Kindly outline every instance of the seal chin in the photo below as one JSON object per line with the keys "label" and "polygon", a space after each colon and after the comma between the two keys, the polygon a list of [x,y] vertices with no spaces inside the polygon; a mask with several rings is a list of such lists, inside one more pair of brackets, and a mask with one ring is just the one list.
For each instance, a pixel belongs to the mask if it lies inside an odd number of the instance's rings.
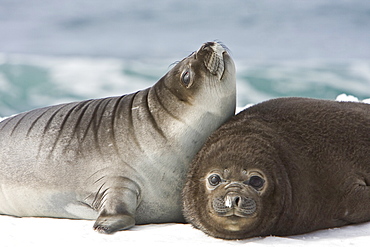
{"label": "seal chin", "polygon": [[243,218],[236,216],[228,216],[224,221],[224,226],[225,230],[231,231],[234,232],[238,232],[245,229],[242,228],[246,226],[245,225],[240,223],[242,220],[245,220],[245,218]]}
{"label": "seal chin", "polygon": [[234,215],[230,215],[232,216],[223,217],[219,217],[213,218],[215,223],[216,221],[217,223],[217,227],[219,232],[225,232],[229,231],[227,239],[238,239],[237,235],[244,234],[252,230],[258,220],[256,217],[242,217]]}

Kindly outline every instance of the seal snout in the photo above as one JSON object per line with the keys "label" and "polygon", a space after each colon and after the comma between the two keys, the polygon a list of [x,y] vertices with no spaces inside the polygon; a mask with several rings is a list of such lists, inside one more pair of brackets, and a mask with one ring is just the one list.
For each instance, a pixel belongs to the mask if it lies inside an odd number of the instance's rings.
{"label": "seal snout", "polygon": [[241,200],[242,200],[240,195],[236,193],[230,192],[232,193],[228,193],[225,197],[224,202],[225,200],[225,206],[228,207],[240,207],[241,205],[240,206]]}
{"label": "seal snout", "polygon": [[218,197],[213,200],[212,206],[216,213],[220,216],[231,216],[235,215],[241,217],[246,217],[250,216],[255,213],[257,209],[257,205],[254,199],[251,198],[243,195],[242,194],[237,192],[232,191],[228,193],[223,197]]}
{"label": "seal snout", "polygon": [[216,42],[207,42],[201,47],[200,51],[204,51],[208,53],[205,55],[204,64],[205,66],[211,74],[215,75],[220,79],[222,76],[224,72],[224,64],[223,53],[226,52],[225,48],[220,44]]}
{"label": "seal snout", "polygon": [[217,44],[216,42],[206,42],[205,44],[204,42],[202,49],[204,49],[208,47],[211,47]]}

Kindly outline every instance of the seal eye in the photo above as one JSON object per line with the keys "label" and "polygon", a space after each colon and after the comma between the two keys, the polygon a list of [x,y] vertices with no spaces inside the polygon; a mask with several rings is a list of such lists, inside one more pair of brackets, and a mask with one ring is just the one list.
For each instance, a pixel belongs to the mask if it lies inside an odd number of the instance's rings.
{"label": "seal eye", "polygon": [[253,187],[254,189],[258,189],[257,190],[262,188],[264,184],[264,179],[258,176],[254,176],[250,177],[249,181],[249,185]]}
{"label": "seal eye", "polygon": [[181,79],[183,84],[187,87],[189,86],[190,82],[190,71],[188,70],[186,70],[182,75]]}
{"label": "seal eye", "polygon": [[219,175],[215,174],[213,174],[209,176],[208,181],[210,185],[215,186],[220,185],[218,184],[222,181]]}

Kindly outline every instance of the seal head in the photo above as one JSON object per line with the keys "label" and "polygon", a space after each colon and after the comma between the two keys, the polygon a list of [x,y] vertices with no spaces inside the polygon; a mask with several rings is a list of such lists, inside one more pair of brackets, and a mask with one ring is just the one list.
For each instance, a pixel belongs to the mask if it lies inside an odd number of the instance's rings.
{"label": "seal head", "polygon": [[254,236],[262,232],[268,232],[277,222],[277,217],[282,211],[288,193],[284,193],[285,189],[289,190],[290,186],[284,168],[276,155],[276,151],[271,144],[255,136],[243,138],[243,130],[234,131],[230,129],[222,129],[210,138],[194,160],[190,169],[188,179],[183,192],[184,206],[184,213],[186,218],[195,227],[214,237],[226,239],[241,239]]}

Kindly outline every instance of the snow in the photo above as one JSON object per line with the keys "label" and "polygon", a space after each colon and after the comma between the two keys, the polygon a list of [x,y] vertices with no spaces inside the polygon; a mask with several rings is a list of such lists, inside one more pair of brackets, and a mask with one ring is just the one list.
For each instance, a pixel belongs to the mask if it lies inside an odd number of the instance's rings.
{"label": "snow", "polygon": [[359,99],[356,97],[351,95],[341,94],[337,96],[336,101],[351,102],[359,102]]}
{"label": "snow", "polygon": [[336,101],[341,101],[346,102],[344,101],[351,102],[360,102],[370,104],[370,98],[366,99],[360,100],[356,97],[351,95],[341,94],[337,96]]}
{"label": "snow", "polygon": [[[19,218],[8,216],[0,216],[0,230],[1,234],[0,247],[27,246],[33,246],[44,247],[53,245],[62,246],[87,246],[91,247],[100,246],[134,246],[143,246],[146,244],[153,246],[200,246],[205,247],[210,246],[214,247],[221,246],[241,246],[246,244],[250,247],[279,246],[327,246],[367,246],[370,241],[370,222],[361,224],[347,226],[339,228],[327,229],[301,235],[284,237],[274,237],[274,236],[236,241],[230,241],[212,238],[206,235],[202,232],[193,228],[190,224],[155,224],[136,226],[129,230],[118,232],[112,235],[106,235],[100,234],[92,230],[93,221],[44,218]],[[359,101],[352,96],[340,95],[336,100],[343,101]],[[370,103],[370,99],[363,101]]]}
{"label": "snow", "polygon": [[1,237],[0,244],[2,247],[19,246],[38,246],[40,247],[53,245],[62,246],[87,246],[91,247],[100,246],[134,246],[144,246],[145,243],[153,246],[200,246],[205,247],[210,246],[214,247],[221,246],[239,246],[247,243],[249,247],[260,246],[310,246],[347,246],[351,245],[358,246],[366,246],[370,241],[370,223],[354,225],[339,228],[322,230],[307,234],[287,237],[275,237],[255,238],[244,240],[234,241],[230,241],[212,238],[200,231],[192,228],[190,224],[156,224],[137,226],[129,230],[118,232],[112,235],[103,235],[92,230],[93,221],[43,218],[17,218],[9,216],[0,216],[0,227]]}

